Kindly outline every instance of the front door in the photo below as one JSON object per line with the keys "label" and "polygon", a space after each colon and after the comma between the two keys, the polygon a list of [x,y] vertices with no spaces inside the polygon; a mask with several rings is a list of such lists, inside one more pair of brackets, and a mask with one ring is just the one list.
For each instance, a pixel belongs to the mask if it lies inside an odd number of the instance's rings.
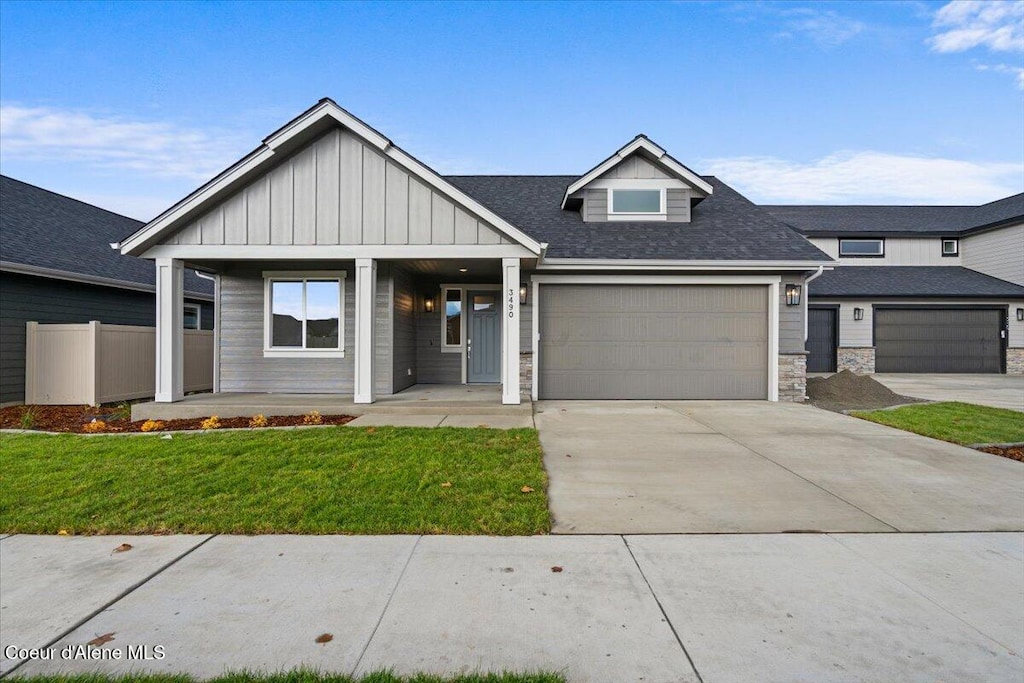
{"label": "front door", "polygon": [[467,291],[468,326],[467,345],[467,383],[498,383],[500,379],[500,367],[501,321],[498,299],[498,290]]}
{"label": "front door", "polygon": [[806,345],[808,353],[806,368],[807,372],[828,373],[836,371],[837,355],[837,309],[809,307],[808,312],[808,335]]}

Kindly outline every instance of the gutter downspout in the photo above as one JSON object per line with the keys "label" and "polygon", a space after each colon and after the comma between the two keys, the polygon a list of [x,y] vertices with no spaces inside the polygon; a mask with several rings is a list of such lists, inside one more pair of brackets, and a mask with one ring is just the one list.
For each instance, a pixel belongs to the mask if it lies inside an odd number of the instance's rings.
{"label": "gutter downspout", "polygon": [[823,274],[825,267],[823,266],[819,266],[816,272],[805,278],[804,285],[804,308],[803,312],[804,332],[804,336],[805,346],[807,341],[809,332],[808,310],[809,304],[809,283]]}

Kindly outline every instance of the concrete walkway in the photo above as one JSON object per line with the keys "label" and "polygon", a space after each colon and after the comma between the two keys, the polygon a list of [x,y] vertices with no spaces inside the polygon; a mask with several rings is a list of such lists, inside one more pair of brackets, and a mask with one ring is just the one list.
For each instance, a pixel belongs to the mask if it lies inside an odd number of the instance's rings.
{"label": "concrete walkway", "polygon": [[1024,531],[1024,464],[810,406],[781,403],[729,401],[651,402],[541,402],[537,404],[535,417],[550,479],[549,494],[555,533],[743,533],[802,531],[845,532],[906,531]]}
{"label": "concrete walkway", "polygon": [[936,401],[958,401],[1014,410],[1024,411],[1024,377],[1004,375],[986,374],[874,374],[874,378],[898,394]]}
{"label": "concrete walkway", "polygon": [[[294,536],[46,537],[14,535],[0,541],[2,647],[53,648],[55,661],[0,660],[3,671],[24,674],[64,671],[183,672],[205,677],[240,668],[275,670],[304,666],[348,674],[391,668],[400,673],[553,669],[564,672],[570,681],[642,681],[646,683],[765,681],[1020,681],[1024,671],[1024,533],[947,534],[485,537],[306,537]],[[60,661],[60,650],[112,633],[102,651],[127,656],[129,646],[163,647],[163,659]],[[111,552],[122,541],[134,545],[128,552]],[[326,645],[313,642],[324,632],[334,636]]]}

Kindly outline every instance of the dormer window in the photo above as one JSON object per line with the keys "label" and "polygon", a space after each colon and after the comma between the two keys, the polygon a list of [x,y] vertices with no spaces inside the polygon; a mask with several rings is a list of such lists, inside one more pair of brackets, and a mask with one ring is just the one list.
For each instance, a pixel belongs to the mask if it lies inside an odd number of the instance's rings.
{"label": "dormer window", "polygon": [[667,216],[666,205],[666,188],[608,188],[608,220],[665,220]]}

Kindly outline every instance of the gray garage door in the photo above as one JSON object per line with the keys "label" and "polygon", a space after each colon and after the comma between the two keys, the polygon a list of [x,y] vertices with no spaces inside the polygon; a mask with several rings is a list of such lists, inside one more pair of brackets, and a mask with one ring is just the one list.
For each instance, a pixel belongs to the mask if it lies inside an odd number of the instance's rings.
{"label": "gray garage door", "polygon": [[542,285],[540,292],[539,396],[548,399],[765,399],[767,395],[767,287],[755,286]]}
{"label": "gray garage door", "polygon": [[996,309],[875,309],[876,372],[931,373],[998,373],[1002,371],[1003,345],[1001,334],[1004,312]]}

